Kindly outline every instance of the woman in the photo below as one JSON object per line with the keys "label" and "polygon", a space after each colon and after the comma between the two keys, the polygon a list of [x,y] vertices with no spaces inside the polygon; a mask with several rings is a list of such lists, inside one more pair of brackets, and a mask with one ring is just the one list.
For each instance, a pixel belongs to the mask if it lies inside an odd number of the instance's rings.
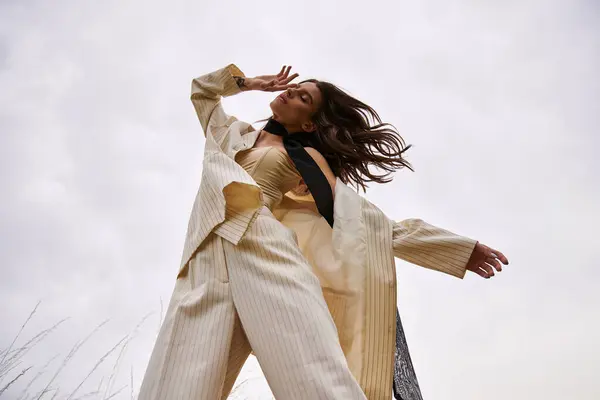
{"label": "woman", "polygon": [[[467,268],[488,279],[508,261],[502,254],[475,241],[432,226],[418,219],[391,223],[377,208],[345,187],[347,183],[365,188],[365,182],[387,182],[392,171],[409,165],[402,156],[406,148],[396,132],[381,122],[374,110],[329,83],[310,79],[295,85],[291,81],[298,76],[284,66],[279,74],[248,78],[234,64],[193,80],[191,98],[206,137],[201,185],[193,207],[175,289],[141,387],[139,399],[226,399],[249,353],[254,352],[276,399],[385,399],[391,396],[395,336],[395,278],[393,256],[462,278]],[[260,131],[224,112],[219,99],[247,90],[284,91],[269,104],[273,115]],[[372,164],[387,172],[377,176],[367,168]],[[371,116],[380,123],[371,127],[366,116]]]}

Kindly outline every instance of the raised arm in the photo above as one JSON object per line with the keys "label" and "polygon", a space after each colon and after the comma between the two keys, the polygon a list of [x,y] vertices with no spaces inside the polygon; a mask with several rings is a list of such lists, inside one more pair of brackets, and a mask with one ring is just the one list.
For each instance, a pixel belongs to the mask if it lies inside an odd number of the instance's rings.
{"label": "raised arm", "polygon": [[491,248],[474,240],[431,225],[419,219],[409,219],[393,223],[393,251],[395,256],[404,260],[420,266],[452,275],[462,279],[468,269],[484,278],[489,278],[495,275],[494,270],[498,272],[502,271],[502,264],[508,265],[508,259],[499,251]]}
{"label": "raised arm", "polygon": [[194,79],[192,80],[191,95],[191,100],[193,104],[205,135],[209,126],[217,126],[224,125],[230,117],[224,110],[221,104],[221,98],[237,94],[242,91],[245,77],[244,73],[234,64],[231,64],[226,67]]}
{"label": "raised arm", "polygon": [[192,82],[191,99],[202,127],[206,135],[207,129],[211,126],[224,126],[231,117],[224,110],[221,104],[221,98],[231,96],[243,91],[253,90],[270,91],[280,91],[297,85],[288,83],[299,75],[297,74],[289,75],[291,67],[284,66],[278,74],[272,75],[263,75],[248,79],[236,65],[231,64],[223,68],[208,74],[195,78]]}

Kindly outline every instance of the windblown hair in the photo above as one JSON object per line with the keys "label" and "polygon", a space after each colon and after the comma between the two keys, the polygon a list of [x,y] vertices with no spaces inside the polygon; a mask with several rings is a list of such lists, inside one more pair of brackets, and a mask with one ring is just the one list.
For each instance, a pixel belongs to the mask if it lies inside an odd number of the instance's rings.
{"label": "windblown hair", "polygon": [[[390,174],[396,170],[406,167],[413,170],[409,162],[403,158],[403,153],[412,146],[406,146],[403,139],[393,125],[383,122],[377,112],[371,107],[348,94],[334,84],[314,79],[309,79],[302,81],[315,83],[321,92],[323,100],[321,107],[312,118],[313,123],[317,125],[316,134],[320,142],[318,150],[325,157],[334,173],[344,183],[366,191],[366,182],[386,183],[392,180]],[[370,165],[386,172],[377,174],[369,170]],[[369,117],[376,123],[372,126],[369,121]]]}

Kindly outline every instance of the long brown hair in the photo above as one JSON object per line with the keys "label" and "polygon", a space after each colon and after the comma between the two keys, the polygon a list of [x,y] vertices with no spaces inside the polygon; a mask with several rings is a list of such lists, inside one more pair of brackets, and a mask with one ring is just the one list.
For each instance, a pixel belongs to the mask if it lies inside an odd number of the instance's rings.
{"label": "long brown hair", "polygon": [[[386,183],[392,180],[390,174],[397,170],[405,167],[414,171],[409,162],[403,157],[403,153],[412,146],[406,144],[394,126],[388,123],[383,123],[378,113],[371,107],[350,95],[332,83],[315,79],[308,79],[299,83],[310,82],[315,83],[322,93],[322,104],[319,110],[312,116],[312,121],[317,127],[315,133],[320,143],[316,149],[324,156],[336,177],[346,184],[360,188],[366,192],[367,182]],[[386,172],[380,174],[373,173],[369,169],[370,164]],[[374,125],[370,124],[369,117],[373,120]],[[269,118],[257,121],[265,121]]]}
{"label": "long brown hair", "polygon": [[[313,79],[302,81],[315,83],[321,92],[323,101],[321,107],[312,118],[312,122],[317,126],[316,134],[321,144],[317,150],[325,157],[334,173],[341,181],[366,191],[366,182],[386,183],[392,180],[391,173],[405,167],[413,170],[409,162],[403,157],[403,153],[412,146],[406,146],[404,141],[393,125],[383,122],[377,112],[371,107],[350,95],[332,83]],[[383,173],[375,173],[369,170],[370,165],[384,171]],[[370,125],[369,118],[373,121],[374,125]]]}

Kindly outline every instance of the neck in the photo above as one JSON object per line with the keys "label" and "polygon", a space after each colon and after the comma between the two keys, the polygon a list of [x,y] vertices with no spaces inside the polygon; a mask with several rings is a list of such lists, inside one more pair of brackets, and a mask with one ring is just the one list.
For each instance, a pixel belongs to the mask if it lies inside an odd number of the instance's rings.
{"label": "neck", "polygon": [[304,132],[301,126],[291,125],[285,124],[282,122],[278,121],[277,117],[273,115],[269,120],[262,130],[275,135],[282,136],[286,136],[289,134],[300,133]]}
{"label": "neck", "polygon": [[303,128],[302,130],[301,126],[295,126],[283,125],[290,134],[301,132],[303,132]]}
{"label": "neck", "polygon": [[267,135],[269,139],[267,140],[271,141],[276,142],[281,142],[283,141],[283,137],[267,130],[266,129],[262,129],[261,131],[261,135],[264,134],[266,134]]}

